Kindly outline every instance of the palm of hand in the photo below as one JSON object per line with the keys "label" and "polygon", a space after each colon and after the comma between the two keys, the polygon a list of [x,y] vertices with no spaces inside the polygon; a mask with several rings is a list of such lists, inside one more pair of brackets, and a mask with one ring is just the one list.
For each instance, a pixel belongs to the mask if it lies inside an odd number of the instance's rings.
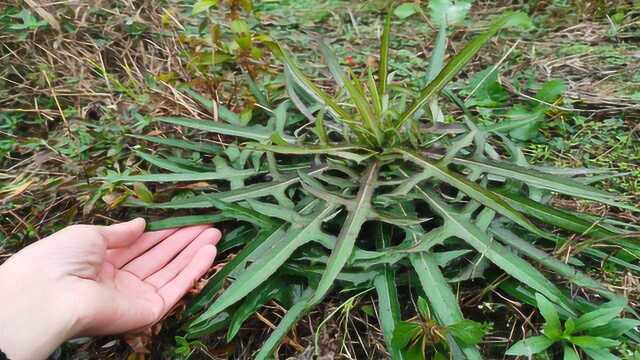
{"label": "palm of hand", "polygon": [[[220,232],[208,226],[196,226],[180,229],[165,230],[141,234],[140,228],[124,228],[125,223],[119,227],[100,228],[85,226],[72,227],[68,232],[75,231],[74,238],[85,238],[83,242],[72,244],[65,239],[59,243],[65,256],[61,260],[67,264],[58,268],[64,269],[62,276],[66,279],[68,292],[75,295],[80,312],[81,334],[86,335],[98,335],[118,333],[139,329],[159,321],[210,267],[216,253],[215,245],[220,238]],[[70,234],[60,234],[61,238],[69,238]],[[73,247],[65,249],[66,242]]]}

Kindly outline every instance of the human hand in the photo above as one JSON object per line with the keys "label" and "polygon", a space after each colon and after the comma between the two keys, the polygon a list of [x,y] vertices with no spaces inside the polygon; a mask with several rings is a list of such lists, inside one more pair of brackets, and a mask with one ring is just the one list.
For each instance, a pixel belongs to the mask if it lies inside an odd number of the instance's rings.
{"label": "human hand", "polygon": [[218,230],[206,225],[144,233],[145,222],[142,218],[109,226],[76,225],[68,227],[21,250],[0,267],[0,348],[11,360],[44,359],[64,341],[75,336],[108,335],[140,329],[160,321],[210,267],[217,252],[215,247],[221,236]]}

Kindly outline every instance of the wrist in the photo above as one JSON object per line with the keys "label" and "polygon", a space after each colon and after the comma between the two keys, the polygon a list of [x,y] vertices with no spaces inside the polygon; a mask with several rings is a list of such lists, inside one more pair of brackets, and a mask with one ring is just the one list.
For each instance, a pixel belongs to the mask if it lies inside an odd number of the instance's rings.
{"label": "wrist", "polygon": [[74,336],[77,328],[77,320],[69,315],[71,310],[62,305],[63,301],[56,295],[46,289],[42,283],[29,281],[30,279],[12,274],[8,263],[0,267],[0,296],[0,348],[10,360],[34,359],[45,359],[59,346],[69,338]]}

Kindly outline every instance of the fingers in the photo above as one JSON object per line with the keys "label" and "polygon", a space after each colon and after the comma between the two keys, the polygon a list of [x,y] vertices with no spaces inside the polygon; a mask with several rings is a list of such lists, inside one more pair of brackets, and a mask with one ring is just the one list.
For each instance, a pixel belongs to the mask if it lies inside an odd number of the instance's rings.
{"label": "fingers", "polygon": [[145,253],[134,259],[122,268],[132,273],[142,279],[144,279],[161,269],[168,263],[182,250],[198,237],[202,232],[211,227],[210,225],[200,225],[180,229],[165,239],[157,245]]}
{"label": "fingers", "polygon": [[157,272],[145,279],[146,282],[152,285],[156,288],[160,288],[177,276],[191,261],[200,249],[207,245],[216,245],[222,235],[218,229],[210,228],[205,230],[183,250],[178,255],[176,258]]}
{"label": "fingers", "polygon": [[124,247],[130,245],[135,241],[143,234],[146,224],[145,220],[142,218],[137,218],[127,222],[97,228],[100,233],[106,241],[107,249]]}
{"label": "fingers", "polygon": [[148,250],[171,235],[178,231],[178,229],[167,229],[164,230],[149,232],[142,234],[137,241],[136,241],[128,247],[123,248],[111,249],[107,251],[107,261],[111,262],[118,269],[122,267],[135,258],[143,254]]}
{"label": "fingers", "polygon": [[195,282],[205,274],[211,266],[216,254],[216,248],[212,245],[206,245],[199,249],[191,261],[178,275],[165,285],[159,289],[158,294],[164,299],[165,309],[165,313],[169,311],[193,286]]}

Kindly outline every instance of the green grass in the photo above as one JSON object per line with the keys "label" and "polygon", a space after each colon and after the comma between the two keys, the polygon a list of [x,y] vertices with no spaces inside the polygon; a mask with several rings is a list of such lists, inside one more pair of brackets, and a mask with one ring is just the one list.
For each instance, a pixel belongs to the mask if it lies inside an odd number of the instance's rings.
{"label": "green grass", "polygon": [[[109,171],[139,173],[154,169],[134,156],[133,148],[154,153],[164,148],[123,134],[149,135],[168,134],[188,141],[219,145],[230,140],[152,123],[152,116],[198,116],[209,120],[215,116],[210,107],[179,92],[188,87],[220,102],[246,119],[267,116],[253,105],[257,97],[240,77],[242,62],[269,94],[277,94],[285,85],[279,69],[260,45],[264,55],[250,58],[232,50],[222,64],[208,65],[208,27],[198,28],[205,15],[192,16],[189,2],[170,5],[155,5],[135,10],[116,3],[118,12],[88,6],[86,22],[81,24],[64,3],[44,8],[59,19],[67,43],[55,44],[55,31],[32,10],[13,5],[0,10],[0,36],[4,45],[0,51],[0,192],[0,260],[21,247],[72,222],[106,223],[140,214],[156,220],[170,215],[195,215],[202,211],[152,209],[142,212],[119,206],[130,196],[145,198],[151,192],[159,202],[193,195],[201,190],[214,190],[210,183],[189,186],[137,185],[104,185],[91,179]],[[632,65],[639,48],[633,42],[639,31],[631,5],[596,5],[582,1],[576,13],[572,4],[557,2],[524,5],[536,26],[525,33],[504,32],[472,61],[468,75],[492,67],[519,38],[523,39],[496,71],[502,91],[495,87],[469,100],[478,102],[493,94],[491,101],[471,108],[480,122],[488,126],[515,108],[544,113],[535,136],[520,144],[531,163],[567,167],[605,167],[629,174],[605,180],[595,186],[627,195],[631,203],[637,203],[639,175],[637,118],[640,81]],[[246,19],[253,32],[284,40],[303,68],[321,87],[332,93],[330,77],[313,45],[321,36],[331,43],[340,64],[363,69],[377,57],[377,36],[382,26],[381,8],[376,2],[359,3],[332,1],[270,1],[256,5],[255,16]],[[319,343],[344,353],[358,354],[369,347],[357,344],[384,343],[383,336],[372,328],[377,325],[374,303],[369,293],[363,293],[353,306],[351,295],[333,296],[297,328],[301,337],[289,338],[286,352],[312,342],[315,335],[307,332],[327,318]],[[511,332],[508,323],[535,333],[537,328],[519,312],[529,314],[536,301],[519,301],[517,308],[502,298],[516,299],[514,293],[496,289],[503,279],[477,279],[456,290],[464,314],[479,322],[489,320],[495,324],[484,351],[496,354],[528,334]],[[390,68],[398,84],[415,88],[424,87],[437,27],[426,25],[421,13],[404,19],[393,18],[394,40],[390,54]],[[465,22],[453,28],[449,47],[457,50],[487,24],[487,19],[501,11],[494,4],[476,5]],[[255,335],[255,341],[241,335],[234,343],[235,354],[259,348],[269,332],[263,321],[251,316],[239,333]],[[637,279],[617,265],[588,262],[587,272],[611,284],[625,286]],[[555,202],[572,210],[612,216],[627,222],[637,222],[637,214],[559,197]],[[546,81],[564,79],[568,88],[549,108],[538,109],[531,99]],[[69,345],[62,353],[69,358],[85,351],[93,355],[129,351],[123,345],[100,349],[108,340],[99,340],[86,350]],[[212,165],[185,150],[158,153],[204,167]],[[172,351],[175,343],[170,329],[157,339],[153,352]],[[265,320],[277,324],[283,313],[275,308],[261,310]],[[465,75],[449,86],[456,94],[469,87],[470,79]],[[201,352],[202,344],[184,340],[177,350]],[[226,351],[215,343],[225,332],[204,341],[209,352]],[[449,122],[462,114],[456,107],[443,105],[443,113]],[[329,319],[331,311],[348,299],[350,311]],[[223,28],[220,47],[233,42],[236,35]],[[624,343],[618,347],[626,354],[633,354],[634,344]],[[473,259],[469,277],[475,267],[485,266],[481,259]],[[227,15],[213,11],[213,18],[224,22]],[[264,102],[276,105],[282,98],[268,97]],[[100,109],[101,116],[86,115],[89,109]],[[629,298],[637,300],[638,290],[630,289]],[[288,299],[277,299],[279,305],[290,306]],[[582,54],[589,57],[573,61],[571,56]],[[86,40],[91,39],[101,48],[100,52]],[[240,238],[230,235],[230,246]]]}

